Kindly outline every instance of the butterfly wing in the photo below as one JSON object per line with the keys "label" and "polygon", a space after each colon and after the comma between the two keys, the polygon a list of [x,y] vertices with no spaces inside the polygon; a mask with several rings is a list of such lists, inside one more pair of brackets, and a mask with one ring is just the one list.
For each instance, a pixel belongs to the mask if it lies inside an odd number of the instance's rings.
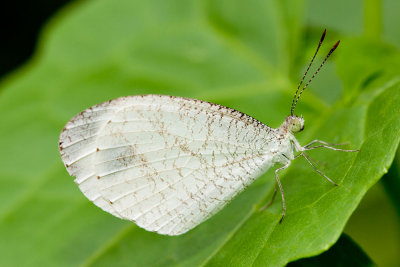
{"label": "butterfly wing", "polygon": [[119,108],[115,104],[117,103],[110,101],[94,106],[80,113],[71,119],[66,125],[60,135],[59,142],[59,148],[62,159],[67,170],[70,175],[76,177],[75,181],[79,186],[80,189],[86,197],[99,207],[115,216],[122,218],[115,210],[109,202],[102,196],[98,187],[97,176],[95,172],[94,163],[97,145],[96,140],[99,133],[107,122]]}
{"label": "butterfly wing", "polygon": [[271,155],[265,150],[273,135],[273,129],[240,112],[218,105],[192,99],[154,95],[146,95],[121,98],[95,106],[74,117],[66,126],[60,137],[60,149],[63,160],[70,174],[76,177],[76,182],[83,193],[99,207],[116,216],[134,221],[142,228],[162,234],[175,235],[181,234],[191,229],[218,211],[263,172],[271,166]]}

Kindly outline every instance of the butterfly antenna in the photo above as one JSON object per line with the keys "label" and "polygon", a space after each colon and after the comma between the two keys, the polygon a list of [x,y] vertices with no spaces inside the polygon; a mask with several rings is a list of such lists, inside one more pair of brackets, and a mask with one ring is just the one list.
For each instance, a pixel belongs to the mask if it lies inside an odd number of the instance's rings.
{"label": "butterfly antenna", "polygon": [[296,99],[292,108],[292,113],[290,114],[293,114],[294,109],[297,104],[298,101],[301,95],[305,89],[306,89],[313,79],[318,73],[329,57],[335,50],[338,46],[340,42],[340,40],[335,43],[335,44],[331,49],[323,61],[318,68],[314,73],[310,79],[305,85],[300,92]]}
{"label": "butterfly antenna", "polygon": [[294,109],[295,105],[295,100],[298,92],[312,64],[324,40],[326,33],[326,29],[325,29],[321,37],[317,48],[303,76],[296,90],[295,94],[293,98],[291,109],[291,115],[293,116]]}

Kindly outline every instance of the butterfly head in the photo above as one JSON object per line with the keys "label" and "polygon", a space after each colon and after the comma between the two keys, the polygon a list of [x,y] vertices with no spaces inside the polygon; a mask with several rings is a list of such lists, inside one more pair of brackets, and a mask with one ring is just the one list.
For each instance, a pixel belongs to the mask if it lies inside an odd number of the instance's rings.
{"label": "butterfly head", "polygon": [[299,117],[295,115],[291,115],[286,118],[285,122],[287,130],[293,133],[297,133],[302,131],[304,128],[304,118],[301,116]]}

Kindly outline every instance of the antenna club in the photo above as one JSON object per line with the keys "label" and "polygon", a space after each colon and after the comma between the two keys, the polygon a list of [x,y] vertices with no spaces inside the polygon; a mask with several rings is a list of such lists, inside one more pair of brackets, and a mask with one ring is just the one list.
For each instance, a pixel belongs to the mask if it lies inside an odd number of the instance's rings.
{"label": "antenna club", "polygon": [[326,29],[324,29],[324,31],[321,37],[320,42],[321,44],[323,42],[326,34]]}
{"label": "antenna club", "polygon": [[331,50],[332,52],[339,46],[340,42],[340,40],[338,40],[332,48]]}

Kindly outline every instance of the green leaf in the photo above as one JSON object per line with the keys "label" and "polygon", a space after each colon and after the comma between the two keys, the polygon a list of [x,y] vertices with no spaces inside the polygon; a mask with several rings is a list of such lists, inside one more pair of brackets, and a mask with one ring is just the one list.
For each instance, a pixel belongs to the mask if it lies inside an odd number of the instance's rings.
{"label": "green leaf", "polygon": [[[296,160],[289,169],[281,174],[287,205],[287,216],[282,224],[278,223],[282,207],[279,198],[264,212],[258,211],[271,197],[274,186],[273,170],[268,171],[219,213],[185,235],[174,237],[161,236],[139,228],[132,223],[115,218],[97,208],[81,194],[62,164],[58,151],[58,135],[65,124],[73,115],[94,104],[120,96],[146,93],[176,95],[197,98],[222,104],[245,112],[273,127],[278,127],[288,113],[298,77],[312,54],[323,28],[307,28],[304,24],[304,6],[302,1],[183,1],[122,1],[99,0],[78,3],[66,9],[51,22],[42,37],[39,51],[31,63],[5,80],[0,96],[0,252],[0,265],[68,266],[81,264],[113,266],[230,265],[262,265],[279,266],[293,260],[318,254],[328,249],[339,237],[347,220],[366,192],[386,171],[393,159],[400,136],[400,63],[398,51],[390,46],[363,38],[353,39],[329,30],[323,55],[338,37],[342,39],[341,46],[320,76],[303,96],[296,110],[297,114],[303,114],[306,120],[305,131],[297,136],[303,145],[316,138],[337,143],[349,141],[348,148],[360,148],[359,154],[324,150],[312,151],[312,157],[322,162],[321,169],[340,185],[335,187],[320,176],[302,159]],[[336,76],[333,62],[337,62],[338,75]]]}
{"label": "green leaf", "polygon": [[296,261],[287,265],[289,267],[301,267],[324,266],[350,266],[357,267],[376,266],[360,247],[348,236],[346,234],[342,234],[337,242],[327,251],[317,256]]}

